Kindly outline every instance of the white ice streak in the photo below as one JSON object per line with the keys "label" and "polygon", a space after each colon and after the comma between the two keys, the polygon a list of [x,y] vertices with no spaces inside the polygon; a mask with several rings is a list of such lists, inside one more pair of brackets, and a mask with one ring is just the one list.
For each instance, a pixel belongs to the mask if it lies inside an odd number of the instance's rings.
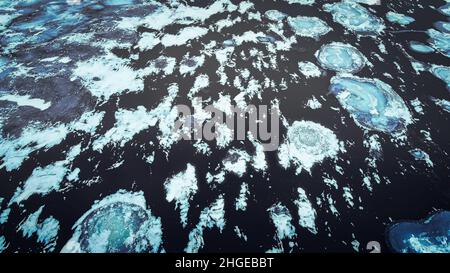
{"label": "white ice streak", "polygon": [[177,174],[169,179],[167,179],[164,185],[166,192],[166,199],[169,203],[175,201],[176,208],[180,208],[180,216],[183,227],[186,227],[188,218],[188,211],[190,206],[190,202],[198,189],[197,180],[195,173],[195,167],[188,163],[186,170]]}

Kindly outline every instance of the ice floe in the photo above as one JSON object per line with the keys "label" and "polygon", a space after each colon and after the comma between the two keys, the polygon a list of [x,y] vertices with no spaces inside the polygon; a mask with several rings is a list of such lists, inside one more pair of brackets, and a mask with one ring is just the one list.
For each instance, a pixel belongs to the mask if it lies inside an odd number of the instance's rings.
{"label": "ice floe", "polygon": [[299,16],[297,17],[289,17],[288,22],[294,32],[299,36],[304,37],[308,37],[317,39],[326,34],[332,30],[324,21],[316,17],[311,17]]}
{"label": "ice floe", "polygon": [[450,113],[450,101],[442,99],[432,98],[432,101],[437,105],[441,107],[442,107],[443,110]]}
{"label": "ice floe", "polygon": [[300,62],[298,63],[299,71],[307,78],[313,78],[320,77],[322,74],[321,70],[314,64],[310,62]]}
{"label": "ice floe", "polygon": [[80,253],[140,252],[158,252],[162,250],[162,228],[160,218],[153,216],[151,210],[147,208],[143,192],[129,192],[121,190],[116,193],[108,196],[99,201],[96,201],[88,211],[74,224],[73,228],[74,232],[72,237],[62,248],[61,252]]}
{"label": "ice floe", "polygon": [[37,242],[44,245],[43,252],[50,252],[54,251],[59,230],[59,221],[54,218],[50,216],[42,221],[38,221],[42,213],[44,206],[41,206],[38,210],[28,216],[19,226],[18,230],[23,232],[22,233],[25,238],[29,238],[33,235],[37,235]]}
{"label": "ice floe", "polygon": [[99,57],[77,63],[76,67],[73,72],[72,80],[80,79],[84,86],[90,91],[93,96],[106,100],[108,100],[113,95],[119,95],[125,92],[138,92],[142,91],[144,87],[143,80],[143,75],[129,66],[127,62],[120,58],[107,55],[107,57]]}
{"label": "ice floe", "polygon": [[284,0],[286,1],[290,4],[296,4],[307,5],[311,5],[315,3],[315,0]]}
{"label": "ice floe", "polygon": [[314,165],[321,162],[327,158],[335,158],[340,150],[340,144],[335,134],[329,129],[317,123],[309,121],[295,121],[288,129],[287,138],[285,142],[280,146],[278,155],[280,164],[285,168],[291,167],[291,164],[296,167],[296,174],[300,173],[303,169],[310,173]]}
{"label": "ice floe", "polygon": [[24,160],[26,160],[32,152],[43,149],[47,150],[60,143],[65,138],[69,131],[67,127],[61,124],[54,127],[40,128],[37,126],[29,126],[24,129],[19,137],[0,138],[0,157],[2,157],[3,162],[1,168],[5,167],[7,171],[11,171],[20,167]]}
{"label": "ice floe", "polygon": [[177,208],[179,207],[180,213],[181,222],[184,228],[186,227],[188,218],[188,211],[190,206],[190,202],[198,189],[197,180],[195,173],[195,167],[188,163],[186,170],[177,174],[166,181],[164,185],[166,192],[166,199],[169,203],[174,201]]}
{"label": "ice floe", "polygon": [[20,203],[35,194],[44,196],[53,191],[57,191],[60,189],[61,183],[70,170],[69,167],[73,160],[80,154],[81,150],[80,145],[76,145],[68,151],[67,156],[65,160],[59,161],[44,167],[38,167],[34,169],[31,175],[24,183],[22,187],[17,188],[12,198],[9,203]]}
{"label": "ice floe", "polygon": [[395,223],[388,228],[387,233],[387,238],[390,246],[393,251],[403,253],[446,253],[450,252],[450,212],[446,211],[440,211],[421,221],[403,221]]}
{"label": "ice floe", "polygon": [[362,69],[366,64],[367,60],[361,52],[357,49],[351,45],[338,42],[335,42],[322,46],[320,50],[316,52],[315,56],[318,60],[320,64],[323,68],[332,70],[338,72],[356,73]]}
{"label": "ice floe", "polygon": [[[9,215],[11,211],[11,209],[9,208],[7,208],[2,211],[1,210],[0,217],[0,225],[4,224],[8,221]],[[1,201],[0,203],[1,205]]]}
{"label": "ice floe", "polygon": [[412,50],[419,53],[423,53],[425,54],[434,52],[434,49],[431,47],[427,45],[420,42],[415,41],[411,41],[409,45]]}
{"label": "ice floe", "polygon": [[310,231],[311,233],[316,234],[318,233],[318,230],[316,226],[316,212],[307,196],[305,191],[301,188],[297,189],[298,194],[298,198],[294,202],[298,209],[299,223],[300,226]]}
{"label": "ice floe", "polygon": [[247,201],[249,193],[249,191],[248,184],[244,182],[241,185],[241,186],[238,198],[236,198],[235,203],[235,209],[238,211],[246,211],[247,207]]}
{"label": "ice floe", "polygon": [[416,149],[418,148],[409,151],[412,156],[413,156],[416,161],[421,161],[425,162],[428,167],[433,167],[434,165],[430,158],[430,157],[427,153],[420,149]]}
{"label": "ice floe", "polygon": [[433,65],[430,70],[432,74],[446,83],[449,91],[450,91],[450,67],[445,66]]}
{"label": "ice floe", "polygon": [[[450,3],[448,3],[440,7],[439,8],[438,10],[443,14],[447,16],[450,16]],[[447,0],[445,1],[449,2]]]}
{"label": "ice floe", "polygon": [[7,248],[8,246],[6,242],[6,240],[4,236],[0,236],[0,253],[4,252]]}
{"label": "ice floe", "polygon": [[408,125],[412,123],[412,117],[406,105],[400,96],[387,84],[377,79],[368,79],[351,76],[346,76],[342,77],[333,77],[331,81],[330,92],[334,94],[338,99],[340,103],[351,115],[356,123],[366,129],[380,131],[392,134],[404,132]]}
{"label": "ice floe", "polygon": [[172,129],[178,114],[177,110],[172,105],[173,101],[178,93],[178,84],[173,84],[168,87],[168,94],[160,103],[157,107],[149,111],[144,106],[138,106],[135,110],[120,109],[115,113],[116,121],[114,127],[109,130],[93,142],[92,146],[95,151],[100,151],[108,144],[118,144],[122,147],[127,143],[133,139],[134,135],[150,127],[156,126],[159,120],[159,127],[161,135],[159,137],[161,146],[168,147],[178,140],[178,135],[175,135]]}
{"label": "ice floe", "polygon": [[245,174],[247,167],[247,162],[251,161],[250,160],[250,157],[248,153],[244,151],[235,149],[231,149],[228,153],[226,157],[223,161],[224,169],[228,172],[234,173],[235,174],[240,177],[241,177]]}
{"label": "ice floe", "polygon": [[292,217],[287,207],[281,204],[282,203],[277,203],[268,209],[270,217],[276,228],[276,232],[278,240],[282,240],[286,238],[291,239],[296,238],[295,228],[292,224]]}
{"label": "ice floe", "polygon": [[449,44],[450,38],[450,34],[441,32],[434,29],[429,29],[427,32],[430,38],[429,41],[430,45],[439,52],[448,57],[450,57],[450,42]]}
{"label": "ice floe", "polygon": [[45,100],[36,98],[31,98],[30,95],[22,95],[24,96],[19,95],[5,94],[0,93],[0,101],[8,101],[16,103],[19,106],[28,106],[36,108],[42,111],[47,109],[51,106],[51,102],[46,102]]}
{"label": "ice floe", "polygon": [[264,15],[270,20],[272,21],[279,22],[285,19],[287,16],[286,14],[277,10],[267,10]]}
{"label": "ice floe", "polygon": [[171,34],[167,34],[162,37],[161,40],[161,44],[166,47],[175,46],[179,46],[183,45],[188,42],[188,41],[193,40],[205,35],[208,31],[208,29],[201,27],[197,27],[193,26],[191,27],[187,27],[183,29],[182,29],[175,35]]}
{"label": "ice floe", "polygon": [[342,25],[349,30],[357,34],[362,35],[378,35],[384,31],[385,27],[381,19],[380,19],[371,13],[365,8],[357,3],[349,0],[345,0],[343,1],[331,4],[326,4],[323,6],[324,10],[331,13],[333,17],[334,21]]}
{"label": "ice floe", "polygon": [[189,240],[188,244],[185,249],[185,252],[190,253],[197,253],[204,245],[203,232],[204,234],[205,229],[211,229],[217,227],[221,233],[225,226],[226,221],[225,221],[224,198],[223,196],[219,196],[217,200],[208,207],[202,210],[201,212],[199,221],[195,228],[190,232],[189,236]]}
{"label": "ice floe", "polygon": [[405,26],[415,22],[415,19],[409,16],[402,14],[390,11],[386,14],[386,18],[392,23],[396,23],[400,25]]}
{"label": "ice floe", "polygon": [[276,230],[275,239],[277,240],[278,246],[271,249],[267,252],[275,253],[273,252],[284,252],[284,249],[282,241],[286,239],[293,239],[297,236],[296,233],[295,228],[292,224],[292,217],[287,207],[281,204],[282,203],[277,203],[270,207],[268,210],[271,220],[274,225]]}

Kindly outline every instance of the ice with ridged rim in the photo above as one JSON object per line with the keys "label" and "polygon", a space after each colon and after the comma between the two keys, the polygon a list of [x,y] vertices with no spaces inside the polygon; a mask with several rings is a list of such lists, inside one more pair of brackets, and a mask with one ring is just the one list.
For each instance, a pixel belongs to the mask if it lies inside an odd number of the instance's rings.
{"label": "ice with ridged rim", "polygon": [[296,173],[299,174],[303,169],[310,173],[313,166],[321,162],[327,158],[335,158],[340,150],[340,144],[335,134],[329,129],[317,123],[309,121],[295,121],[288,129],[286,141],[282,144],[280,146],[278,154],[280,164],[286,169],[293,165],[296,169]]}
{"label": "ice with ridged rim", "polygon": [[361,70],[366,64],[367,60],[363,54],[357,49],[351,45],[339,42],[335,42],[328,44],[324,45],[314,54],[322,67],[328,69],[338,72],[355,73]]}
{"label": "ice with ridged rim", "polygon": [[354,76],[336,76],[331,79],[330,92],[336,96],[342,107],[348,111],[358,125],[366,129],[380,131],[391,134],[395,134],[404,133],[408,125],[412,123],[412,117],[410,112],[402,98],[387,84],[377,79],[371,79],[361,78]]}
{"label": "ice with ridged rim", "polygon": [[101,200],[95,202],[90,209],[81,216],[73,226],[74,233],[61,250],[64,253],[82,253],[89,252],[93,253],[116,252],[157,252],[162,251],[162,230],[161,219],[152,215],[151,211],[147,206],[143,192],[129,192],[124,190],[120,190],[114,194],[105,197]]}
{"label": "ice with ridged rim", "polygon": [[342,25],[349,30],[357,34],[362,35],[377,35],[384,31],[385,27],[381,19],[380,19],[371,13],[364,7],[357,3],[349,0],[343,0],[343,1],[331,4],[325,4],[323,7],[326,12],[330,12],[332,14],[334,21]]}

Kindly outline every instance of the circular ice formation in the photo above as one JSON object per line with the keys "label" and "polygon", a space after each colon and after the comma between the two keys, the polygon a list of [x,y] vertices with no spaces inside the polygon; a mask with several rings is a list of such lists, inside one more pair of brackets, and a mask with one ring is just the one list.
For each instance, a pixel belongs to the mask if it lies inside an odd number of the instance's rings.
{"label": "circular ice formation", "polygon": [[358,125],[366,129],[380,131],[392,134],[401,133],[405,131],[407,126],[411,123],[411,115],[406,105],[400,96],[388,84],[376,79],[368,79],[349,76],[343,77],[335,77],[331,79],[330,92],[336,96],[343,108],[347,110]]}
{"label": "circular ice formation", "polygon": [[75,224],[73,228],[75,231],[71,239],[66,243],[61,252],[92,253],[155,252],[159,251],[162,240],[162,231],[160,218],[152,216],[151,211],[146,208],[146,203],[142,192],[132,193],[121,190],[115,194],[106,197],[102,200],[94,204]]}
{"label": "circular ice formation", "polygon": [[419,53],[423,53],[426,54],[434,52],[434,49],[431,47],[422,43],[414,41],[411,41],[410,44],[410,48],[414,51]]}
{"label": "circular ice formation", "polygon": [[366,59],[362,53],[354,47],[350,45],[338,42],[334,42],[323,46],[321,48],[315,55],[322,67],[328,69],[338,72],[356,73],[362,69],[366,63]]}
{"label": "circular ice formation", "polygon": [[385,27],[382,21],[378,18],[372,14],[364,7],[354,2],[348,1],[337,2],[339,3],[327,4],[324,5],[324,10],[331,13],[334,21],[342,25],[349,30],[361,35],[378,35],[383,31]]}
{"label": "circular ice formation", "polygon": [[422,221],[408,221],[398,222],[390,226],[387,230],[387,240],[391,249],[395,252],[404,253],[450,253],[450,211],[441,211]]}
{"label": "circular ice formation", "polygon": [[322,20],[316,17],[311,17],[299,16],[297,17],[289,17],[288,22],[291,27],[296,34],[303,37],[308,37],[317,39],[331,31],[331,28]]}
{"label": "circular ice formation", "polygon": [[446,83],[448,88],[450,89],[450,67],[443,66],[433,65],[430,70],[432,74],[436,77],[440,79]]}
{"label": "circular ice formation", "polygon": [[336,156],[340,148],[338,139],[331,130],[317,123],[309,121],[295,121],[288,130],[286,142],[280,146],[279,153],[280,164],[287,169],[291,164],[292,161],[297,168],[297,173],[300,173],[302,169],[306,169],[309,173],[313,165],[322,161],[326,158],[332,158]]}

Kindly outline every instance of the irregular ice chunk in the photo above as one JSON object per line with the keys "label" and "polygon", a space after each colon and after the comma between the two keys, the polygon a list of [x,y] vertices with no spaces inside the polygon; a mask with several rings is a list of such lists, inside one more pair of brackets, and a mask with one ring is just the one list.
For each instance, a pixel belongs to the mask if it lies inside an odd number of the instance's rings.
{"label": "irregular ice chunk", "polygon": [[432,98],[432,101],[437,105],[441,107],[442,107],[443,110],[450,113],[450,101],[442,99]]}
{"label": "irregular ice chunk", "polygon": [[309,121],[296,121],[288,128],[287,139],[280,147],[278,155],[280,160],[280,164],[285,168],[287,168],[291,165],[291,161],[297,168],[297,174],[301,172],[303,168],[310,173],[314,164],[322,162],[326,158],[334,158],[337,154],[340,148],[338,140],[333,132],[319,124]]}
{"label": "irregular ice chunk", "polygon": [[250,157],[247,152],[246,152],[242,150],[233,149],[228,152],[228,153],[226,157],[223,161],[224,169],[228,172],[230,172],[235,174],[240,177],[241,177],[245,174],[247,166],[247,161],[248,163],[250,161]]}
{"label": "irregular ice chunk", "polygon": [[282,203],[277,203],[268,209],[269,214],[272,221],[276,228],[276,236],[278,240],[288,239],[292,239],[296,237],[295,227],[292,224],[292,217],[287,207],[281,204]]}
{"label": "irregular ice chunk", "polygon": [[410,24],[414,22],[415,20],[415,19],[409,16],[407,16],[403,14],[397,13],[390,11],[386,14],[386,17],[390,22],[399,24],[400,25],[405,26]]}
{"label": "irregular ice chunk", "polygon": [[160,251],[162,242],[162,234],[161,219],[153,216],[151,210],[147,208],[143,192],[128,192],[120,189],[117,193],[110,195],[95,203],[73,226],[74,233],[71,239],[66,243],[61,252],[83,253],[126,252],[156,252]]}
{"label": "irregular ice chunk", "polygon": [[176,35],[171,34],[167,34],[162,37],[161,40],[161,44],[166,47],[175,46],[180,46],[185,44],[189,41],[204,36],[208,31],[208,29],[206,28],[194,26],[190,26],[180,30]]}
{"label": "irregular ice chunk", "polygon": [[30,95],[26,95],[22,96],[21,95],[3,94],[0,93],[0,101],[7,101],[14,102],[19,106],[28,106],[36,108],[42,111],[47,109],[51,106],[51,102],[45,102],[45,100],[36,98],[31,98]]}
{"label": "irregular ice chunk", "polygon": [[108,100],[112,95],[121,94],[126,91],[131,92],[143,91],[144,87],[142,76],[139,72],[134,70],[124,61],[116,57],[102,57],[100,58],[95,58],[87,61],[79,62],[73,72],[73,79],[79,78],[85,87],[90,91],[93,96]]}
{"label": "irregular ice chunk", "polygon": [[299,221],[299,225],[309,230],[312,234],[317,234],[317,228],[315,223],[316,219],[316,212],[308,198],[305,191],[301,188],[298,188],[298,199],[294,201],[295,204],[298,208]]}
{"label": "irregular ice chunk", "polygon": [[164,76],[172,74],[174,71],[176,63],[176,59],[172,57],[161,56],[156,59],[152,60],[147,67],[142,70],[142,74],[145,75],[160,75],[162,74]]}
{"label": "irregular ice chunk", "polygon": [[440,211],[424,220],[418,221],[404,221],[392,224],[387,230],[387,236],[389,245],[393,251],[403,253],[450,253],[450,211]]}
{"label": "irregular ice chunk", "polygon": [[43,168],[41,167],[36,168],[31,175],[25,182],[23,188],[18,188],[10,202],[11,203],[20,203],[35,194],[44,195],[48,194],[52,191],[56,191],[60,189],[60,184],[64,178],[68,170],[65,165],[67,163],[64,161],[59,161],[55,163],[47,166]]}
{"label": "irregular ice chunk", "polygon": [[413,107],[416,113],[417,112],[419,114],[423,115],[424,113],[423,105],[419,99],[417,98],[413,100],[410,100],[410,103]]}
{"label": "irregular ice chunk", "polygon": [[362,69],[365,65],[367,61],[364,55],[357,49],[351,45],[338,42],[334,42],[323,46],[314,54],[322,67],[328,69],[338,72],[356,73]]}
{"label": "irregular ice chunk", "polygon": [[343,196],[345,200],[349,207],[353,207],[354,205],[354,199],[351,190],[351,188],[347,186],[345,187],[343,187],[343,192],[344,190]]}
{"label": "irregular ice chunk", "polygon": [[315,0],[285,0],[290,4],[296,4],[307,5],[311,5],[315,3]]}
{"label": "irregular ice chunk", "polygon": [[425,152],[420,149],[414,149],[409,151],[412,156],[413,156],[416,161],[424,161],[427,165],[429,167],[433,167],[434,165],[430,158],[430,156]]}
{"label": "irregular ice chunk", "polygon": [[334,94],[338,99],[340,103],[351,115],[356,123],[362,127],[367,129],[380,131],[392,134],[399,133],[406,131],[407,126],[412,123],[411,115],[406,105],[400,96],[388,84],[376,79],[368,79],[350,76],[343,77],[333,77],[331,81],[330,92]]}
{"label": "irregular ice chunk", "polygon": [[422,43],[415,41],[411,41],[409,45],[412,50],[419,53],[423,53],[425,54],[434,52],[434,49],[431,47]]}
{"label": "irregular ice chunk", "polygon": [[[4,224],[8,221],[9,215],[11,211],[11,209],[9,208],[4,209],[6,210],[1,211],[0,216],[0,225]],[[1,205],[1,201],[0,203]]]}
{"label": "irregular ice chunk", "polygon": [[314,64],[310,62],[300,62],[298,63],[299,71],[307,78],[311,78],[320,77],[322,74],[321,70]]}
{"label": "irregular ice chunk", "polygon": [[443,14],[447,16],[450,16],[450,3],[448,3],[440,7],[439,8],[438,10]]}
{"label": "irregular ice chunk", "polygon": [[156,125],[159,120],[159,128],[162,135],[157,137],[160,139],[160,145],[165,145],[164,148],[169,146],[179,137],[173,133],[171,126],[173,125],[176,118],[176,109],[172,105],[174,99],[178,93],[178,85],[173,84],[168,87],[168,95],[159,103],[157,107],[148,112],[144,106],[138,106],[136,110],[119,109],[115,114],[116,120],[114,127],[109,130],[104,134],[95,140],[92,145],[93,149],[100,152],[108,143],[118,144],[122,147],[128,142],[133,139],[134,135],[148,128]]}
{"label": "irregular ice chunk", "polygon": [[4,252],[8,246],[6,242],[6,240],[4,236],[0,236],[0,253]]}
{"label": "irregular ice chunk", "polygon": [[450,67],[445,66],[433,65],[430,70],[432,74],[446,83],[449,90],[450,90]]}
{"label": "irregular ice chunk", "polygon": [[54,218],[51,216],[47,218],[41,223],[40,223],[38,231],[37,229],[37,234],[38,238],[37,241],[44,244],[45,246],[44,250],[47,251],[54,251],[54,250],[56,246],[56,241],[59,230],[59,221]]}
{"label": "irregular ice chunk", "polygon": [[264,15],[270,20],[272,21],[279,22],[286,18],[287,16],[286,14],[281,12],[277,10],[267,10]]}
{"label": "irregular ice chunk", "polygon": [[39,128],[32,126],[26,127],[18,138],[0,138],[0,156],[4,160],[0,167],[1,168],[6,167],[6,171],[10,171],[19,168],[23,162],[23,161],[27,159],[31,153],[37,150],[43,149],[47,150],[61,142],[65,138],[69,131],[66,125],[58,125],[54,127],[44,128]]}
{"label": "irregular ice chunk", "polygon": [[223,196],[219,196],[217,200],[208,207],[202,210],[199,221],[195,228],[190,232],[189,236],[189,240],[188,244],[185,249],[185,252],[190,253],[196,253],[203,247],[204,243],[203,237],[203,233],[205,229],[212,229],[213,227],[217,227],[221,233],[225,225],[225,221],[224,200]]}
{"label": "irregular ice chunk", "polygon": [[314,95],[312,98],[307,101],[306,106],[312,109],[318,109],[322,107],[322,105],[317,99]]}
{"label": "irregular ice chunk", "polygon": [[289,17],[288,22],[290,26],[296,34],[302,37],[308,37],[317,39],[326,34],[332,30],[324,21],[316,17],[311,17],[299,16],[297,17]]}
{"label": "irregular ice chunk", "polygon": [[242,211],[246,211],[247,207],[247,200],[249,192],[248,185],[247,183],[243,182],[241,186],[238,198],[236,198],[235,204],[235,208],[238,212],[240,210]]}
{"label": "irregular ice chunk", "polygon": [[150,33],[146,32],[142,34],[142,36],[137,45],[138,47],[141,51],[150,50],[160,43],[160,39],[156,37],[157,36],[153,33]]}
{"label": "irregular ice chunk", "polygon": [[56,241],[59,230],[59,222],[51,216],[40,222],[39,221],[40,216],[44,207],[45,206],[41,206],[38,210],[28,216],[18,227],[18,231],[22,231],[22,235],[26,238],[30,238],[33,234],[37,234],[37,241],[44,244],[44,251],[53,251],[56,246]]}
{"label": "irregular ice chunk", "polygon": [[426,32],[430,36],[429,42],[432,47],[444,55],[448,57],[450,57],[450,34],[441,32],[434,29],[430,29]]}
{"label": "irregular ice chunk", "polygon": [[450,22],[440,21],[434,23],[435,28],[442,32],[449,33],[450,33]]}
{"label": "irregular ice chunk", "polygon": [[197,183],[197,179],[195,173],[195,167],[188,163],[187,168],[184,172],[179,173],[166,181],[164,185],[166,192],[166,200],[169,202],[175,201],[176,207],[180,207],[180,216],[183,227],[186,227],[187,223],[188,212],[193,195],[197,192],[198,188]]}
{"label": "irregular ice chunk", "polygon": [[193,86],[189,92],[188,97],[192,99],[199,91],[208,87],[210,82],[209,81],[209,76],[205,74],[201,74],[196,77],[195,81]]}

